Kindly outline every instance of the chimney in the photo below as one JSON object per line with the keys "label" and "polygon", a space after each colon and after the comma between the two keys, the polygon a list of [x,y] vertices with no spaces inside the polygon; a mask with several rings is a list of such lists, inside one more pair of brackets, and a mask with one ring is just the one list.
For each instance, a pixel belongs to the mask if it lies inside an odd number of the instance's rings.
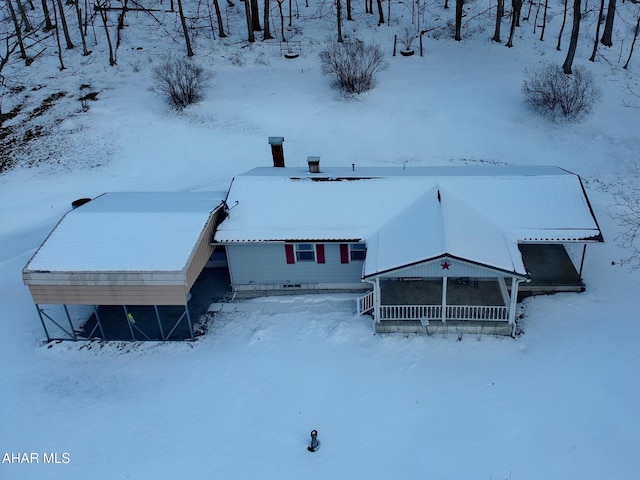
{"label": "chimney", "polygon": [[307,160],[310,174],[311,173],[320,173],[320,157],[318,156],[309,156]]}
{"label": "chimney", "polygon": [[271,146],[273,161],[273,167],[285,167],[284,155],[283,148],[284,137],[268,137],[268,142]]}

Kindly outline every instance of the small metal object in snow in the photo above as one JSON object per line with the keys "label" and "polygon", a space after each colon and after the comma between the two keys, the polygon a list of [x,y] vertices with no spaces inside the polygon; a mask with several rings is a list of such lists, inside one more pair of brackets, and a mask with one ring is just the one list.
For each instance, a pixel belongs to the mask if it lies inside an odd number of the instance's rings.
{"label": "small metal object in snow", "polygon": [[308,451],[313,452],[317,451],[318,450],[320,446],[320,442],[317,438],[318,433],[316,430],[312,430],[311,433],[311,441],[309,446],[308,447]]}

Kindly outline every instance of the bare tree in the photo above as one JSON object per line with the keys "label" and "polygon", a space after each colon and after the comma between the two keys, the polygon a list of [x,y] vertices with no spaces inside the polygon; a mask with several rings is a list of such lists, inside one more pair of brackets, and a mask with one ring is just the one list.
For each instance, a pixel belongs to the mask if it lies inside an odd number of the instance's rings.
{"label": "bare tree", "polygon": [[519,20],[522,8],[523,0],[512,0],[512,5],[511,22],[509,38],[506,44],[506,46],[510,48],[513,47],[513,40],[515,33],[515,29],[519,24]]}
{"label": "bare tree", "polygon": [[577,46],[581,16],[581,0],[574,0],[573,9],[573,24],[569,47],[565,61],[563,64],[563,72],[568,75],[572,73],[572,66]]}
{"label": "bare tree", "polygon": [[26,11],[22,2],[22,0],[16,0],[24,28],[24,32],[29,32],[33,30],[33,28],[29,19],[26,13]]}
{"label": "bare tree", "polygon": [[[58,49],[58,56],[60,64],[60,70],[64,70],[65,68],[63,61],[62,54],[62,50],[60,38],[60,30],[57,26],[58,22],[58,14],[55,3],[53,7],[54,13],[54,18],[56,26],[55,33]],[[60,3],[60,0],[57,1]],[[61,4],[58,5],[61,7]]]}
{"label": "bare tree", "polygon": [[285,36],[284,21],[284,16],[282,6],[284,0],[275,0],[278,4],[278,8],[280,16],[281,36],[282,42],[287,42],[287,40]]}
{"label": "bare tree", "polygon": [[376,0],[377,2],[378,13],[379,15],[378,26],[382,25],[385,23],[383,9],[382,4],[382,0]]}
{"label": "bare tree", "polygon": [[492,40],[499,43],[501,42],[501,21],[504,14],[504,0],[497,0],[496,13],[496,22],[494,34]]}
{"label": "bare tree", "polygon": [[559,52],[561,49],[561,42],[564,29],[566,22],[568,2],[568,0],[564,0],[563,17],[562,23],[561,26],[558,37],[558,40],[556,48]]}
{"label": "bare tree", "polygon": [[636,24],[634,32],[634,35],[628,58],[623,68],[627,69],[633,53],[635,44],[638,36],[640,32],[640,13],[639,11]]}
{"label": "bare tree", "polygon": [[[104,28],[108,46],[109,52],[109,62],[110,66],[115,66],[117,62],[114,53],[111,39],[108,24],[108,13],[107,4],[106,0],[99,0],[96,4],[96,8],[100,15]],[[99,2],[102,1],[102,3]]]}
{"label": "bare tree", "polygon": [[461,28],[463,12],[464,0],[456,0],[455,11],[455,28],[454,41],[461,41]]}
{"label": "bare tree", "polygon": [[337,25],[338,35],[337,42],[341,43],[343,42],[342,31],[342,7],[341,0],[336,0],[337,14]]}
{"label": "bare tree", "polygon": [[[346,0],[347,19],[349,21],[353,21],[352,14],[352,9],[351,0]],[[366,4],[366,1],[365,2]]]}
{"label": "bare tree", "polygon": [[263,21],[264,25],[264,29],[263,40],[267,40],[273,38],[270,31],[270,23],[269,19],[270,9],[270,0],[264,0],[264,17]]}
{"label": "bare tree", "polygon": [[69,30],[67,25],[66,18],[63,5],[61,0],[56,1],[58,8],[58,14],[54,17],[56,17],[56,28],[59,29],[58,25],[58,21],[57,19],[59,14],[59,18],[63,28],[63,33],[65,38],[67,49],[73,49],[74,45],[69,34]]}
{"label": "bare tree", "polygon": [[183,10],[182,0],[177,0],[179,14],[183,31],[184,36],[187,50],[187,56],[191,57],[194,56],[194,52],[192,48],[189,33],[188,27],[186,22],[186,18],[184,14],[184,8]]}
{"label": "bare tree", "polygon": [[76,0],[75,5],[77,15],[78,23],[81,39],[83,47],[83,56],[88,56],[91,52],[87,48],[86,40],[84,30],[82,27],[82,12],[79,0]]}
{"label": "bare tree", "polygon": [[16,37],[17,38],[21,53],[21,58],[25,60],[28,66],[30,63],[26,51],[24,44],[24,41],[21,28],[13,5],[12,0],[7,0],[7,4],[9,8],[10,14],[14,25]]}
{"label": "bare tree", "polygon": [[41,2],[43,13],[44,20],[45,22],[44,31],[48,31],[53,30],[54,26],[51,20],[50,13],[46,0],[41,0]]}
{"label": "bare tree", "polygon": [[[622,259],[622,264],[624,264],[631,270],[635,270],[640,269],[640,198],[637,191],[632,195],[618,199],[614,207],[615,209],[609,213],[613,218],[617,220],[623,231],[616,239],[619,244],[628,251],[629,257]],[[640,172],[640,168],[636,165],[636,170]]]}
{"label": "bare tree", "polygon": [[225,34],[223,23],[220,6],[218,0],[213,0],[214,8],[215,10],[219,33],[219,37],[224,38],[228,35]]}
{"label": "bare tree", "polygon": [[254,30],[252,24],[252,17],[250,4],[250,0],[242,0],[245,5],[245,13],[247,25],[248,35],[248,41],[251,43],[255,42]]}
{"label": "bare tree", "polygon": [[258,0],[250,0],[250,7],[251,13],[252,27],[254,31],[262,31],[261,25],[260,25]]}
{"label": "bare tree", "polygon": [[544,10],[543,15],[543,22],[541,30],[540,42],[544,40],[544,35],[546,28],[547,21],[548,3],[549,0],[545,0]]}
{"label": "bare tree", "polygon": [[612,35],[615,16],[616,8],[616,0],[609,0],[606,19],[605,26],[601,40],[602,44],[608,47],[612,47]]}
{"label": "bare tree", "polygon": [[588,59],[592,62],[596,61],[595,60],[598,46],[599,33],[603,15],[604,10],[604,6],[605,0],[601,0],[599,12],[597,21],[595,38],[594,40],[594,44],[591,57]]}

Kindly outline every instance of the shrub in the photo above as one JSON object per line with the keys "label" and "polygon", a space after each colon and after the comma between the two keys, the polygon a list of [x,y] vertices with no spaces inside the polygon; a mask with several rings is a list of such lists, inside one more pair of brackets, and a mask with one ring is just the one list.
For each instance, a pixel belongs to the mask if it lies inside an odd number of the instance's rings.
{"label": "shrub", "polygon": [[574,67],[572,75],[566,75],[560,66],[549,64],[530,72],[525,69],[525,78],[522,90],[528,103],[537,111],[554,119],[563,118],[570,121],[578,121],[591,112],[595,103],[601,98],[601,91],[596,84],[593,75],[587,70],[581,67]]}
{"label": "shrub", "polygon": [[333,76],[333,86],[346,93],[357,94],[370,90],[375,86],[375,80],[378,72],[384,70],[389,67],[378,44],[366,44],[361,41],[357,40],[353,42],[332,44],[327,50],[323,51],[319,55],[323,73]]}
{"label": "shrub", "polygon": [[161,93],[165,95],[170,105],[179,110],[180,110],[203,99],[203,90],[206,82],[212,75],[203,68],[191,60],[184,58],[169,58],[161,65],[153,69],[153,77],[156,87]]}

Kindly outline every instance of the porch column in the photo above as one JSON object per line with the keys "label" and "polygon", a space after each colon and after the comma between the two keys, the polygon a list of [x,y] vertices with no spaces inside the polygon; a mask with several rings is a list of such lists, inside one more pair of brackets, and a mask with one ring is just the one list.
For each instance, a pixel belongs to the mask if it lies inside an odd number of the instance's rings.
{"label": "porch column", "polygon": [[381,296],[380,289],[380,284],[379,277],[375,278],[374,291],[374,324],[379,323],[380,319]]}
{"label": "porch column", "polygon": [[509,324],[515,324],[515,315],[517,302],[518,290],[519,281],[516,277],[512,277],[511,290],[511,298],[509,310]]}
{"label": "porch column", "polygon": [[441,319],[442,323],[446,323],[446,316],[447,300],[446,302],[447,296],[447,281],[448,277],[444,276],[442,278],[442,299],[441,306],[442,304]]}

